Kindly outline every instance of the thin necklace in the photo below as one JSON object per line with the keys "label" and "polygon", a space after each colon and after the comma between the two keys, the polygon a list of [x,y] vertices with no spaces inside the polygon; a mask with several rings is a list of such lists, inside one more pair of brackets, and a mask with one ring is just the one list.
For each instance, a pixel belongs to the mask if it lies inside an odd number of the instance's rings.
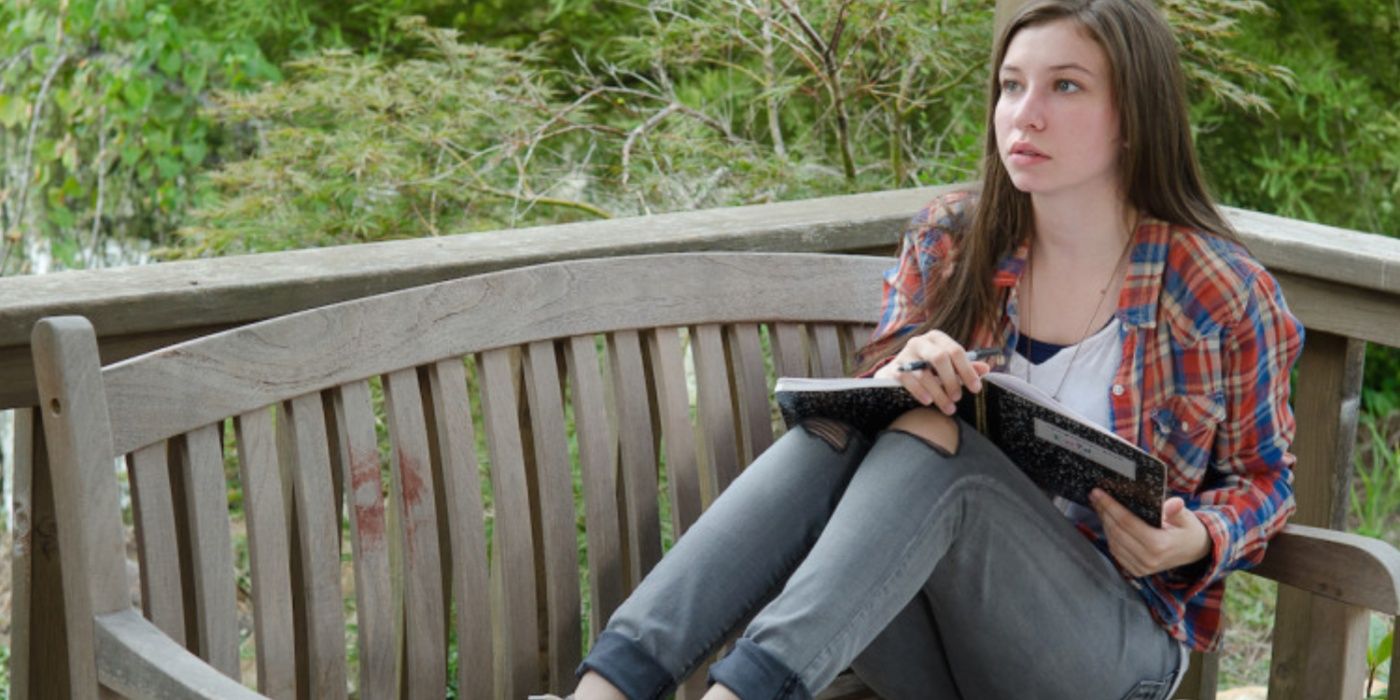
{"label": "thin necklace", "polygon": [[[1079,352],[1091,333],[1094,321],[1101,309],[1108,292],[1124,267],[1135,236],[1137,226],[1136,221],[1130,230],[1130,234],[1119,259],[1105,285],[1101,288],[1098,300],[1079,339],[1075,344],[1074,350],[1055,390],[1051,395],[1052,400],[1058,401]],[[1033,295],[1033,268],[1031,257],[1034,245],[1028,246],[1026,274],[1027,297],[1025,305],[1025,319],[1030,317],[1030,299]],[[1034,339],[1026,332],[1027,349],[1026,380],[1031,381],[1031,370],[1034,364],[1031,359],[1034,355]]]}

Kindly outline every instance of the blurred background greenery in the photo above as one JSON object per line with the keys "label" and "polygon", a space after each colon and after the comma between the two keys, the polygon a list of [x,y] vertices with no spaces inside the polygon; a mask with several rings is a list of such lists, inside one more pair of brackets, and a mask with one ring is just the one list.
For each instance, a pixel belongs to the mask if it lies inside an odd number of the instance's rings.
{"label": "blurred background greenery", "polygon": [[[8,0],[0,9],[0,275],[320,246],[803,198],[969,180],[976,176],[993,5],[989,0]],[[1211,186],[1224,204],[1391,236],[1400,235],[1400,60],[1400,5],[1390,0],[1162,0],[1185,49],[1199,149]],[[1374,347],[1368,350],[1354,525],[1400,544],[1400,352]]]}

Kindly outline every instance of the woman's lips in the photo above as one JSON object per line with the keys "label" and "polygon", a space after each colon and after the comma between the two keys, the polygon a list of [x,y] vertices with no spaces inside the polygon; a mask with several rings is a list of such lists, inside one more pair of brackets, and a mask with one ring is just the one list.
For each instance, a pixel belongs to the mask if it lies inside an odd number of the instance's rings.
{"label": "woman's lips", "polygon": [[1007,158],[1009,163],[1022,166],[1026,166],[1033,165],[1050,160],[1050,157],[1033,149],[1027,148],[1013,148]]}

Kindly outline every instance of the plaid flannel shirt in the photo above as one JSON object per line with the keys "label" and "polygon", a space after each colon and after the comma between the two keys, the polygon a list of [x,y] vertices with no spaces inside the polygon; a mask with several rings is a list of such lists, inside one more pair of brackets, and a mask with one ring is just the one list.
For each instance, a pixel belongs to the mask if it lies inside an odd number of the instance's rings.
{"label": "plaid flannel shirt", "polygon": [[[1109,392],[1111,430],[1166,462],[1168,495],[1180,496],[1207,527],[1213,551],[1202,563],[1135,580],[1124,574],[1139,591],[1156,619],[1177,639],[1202,652],[1218,649],[1225,574],[1260,562],[1268,540],[1295,509],[1292,488],[1294,417],[1289,404],[1289,371],[1301,351],[1304,329],[1288,310],[1275,279],[1240,246],[1223,238],[1149,218],[1137,226],[1131,261],[1115,315],[1121,322],[1122,360]],[[872,341],[907,335],[923,320],[922,308],[930,275],[948,276],[957,259],[957,239],[971,217],[975,195],[961,191],[938,198],[917,215],[904,233],[897,265],[885,274],[883,311]],[[982,329],[972,344],[1012,349],[1017,310],[1014,291],[1027,260],[1025,243],[999,262],[993,284],[1005,292],[1006,307],[999,327]],[[1081,527],[1101,552],[1108,553],[1107,541]]]}

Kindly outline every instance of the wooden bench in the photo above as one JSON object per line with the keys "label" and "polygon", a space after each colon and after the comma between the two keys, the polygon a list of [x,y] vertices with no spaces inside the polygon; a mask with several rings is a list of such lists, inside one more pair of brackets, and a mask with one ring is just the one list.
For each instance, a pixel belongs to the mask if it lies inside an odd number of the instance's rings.
{"label": "wooden bench", "polygon": [[[559,263],[476,276],[347,302],[256,323],[101,368],[91,326],[82,317],[45,318],[34,329],[33,346],[58,516],[72,688],[83,699],[106,691],[137,697],[345,697],[350,686],[363,698],[412,697],[522,698],[529,692],[568,690],[587,640],[662,554],[664,530],[678,536],[775,434],[770,388],[775,375],[841,375],[877,313],[879,278],[889,259],[820,254],[663,254]],[[1371,609],[1394,615],[1400,607],[1400,552],[1381,542],[1336,532],[1291,526],[1272,546],[1258,573],[1344,603],[1348,627],[1316,642],[1318,663],[1357,663],[1356,630]],[[141,606],[132,604],[123,516],[135,526]],[[251,626],[257,694],[240,682],[240,639]],[[246,562],[231,520],[231,500],[240,504],[246,529]],[[847,675],[825,697],[867,696]],[[1354,686],[1321,689],[1308,697],[1357,697]],[[122,460],[131,489],[127,505],[113,460]],[[1179,697],[1213,697],[1213,691],[1189,685]],[[687,682],[681,692],[695,698],[704,672]]]}

